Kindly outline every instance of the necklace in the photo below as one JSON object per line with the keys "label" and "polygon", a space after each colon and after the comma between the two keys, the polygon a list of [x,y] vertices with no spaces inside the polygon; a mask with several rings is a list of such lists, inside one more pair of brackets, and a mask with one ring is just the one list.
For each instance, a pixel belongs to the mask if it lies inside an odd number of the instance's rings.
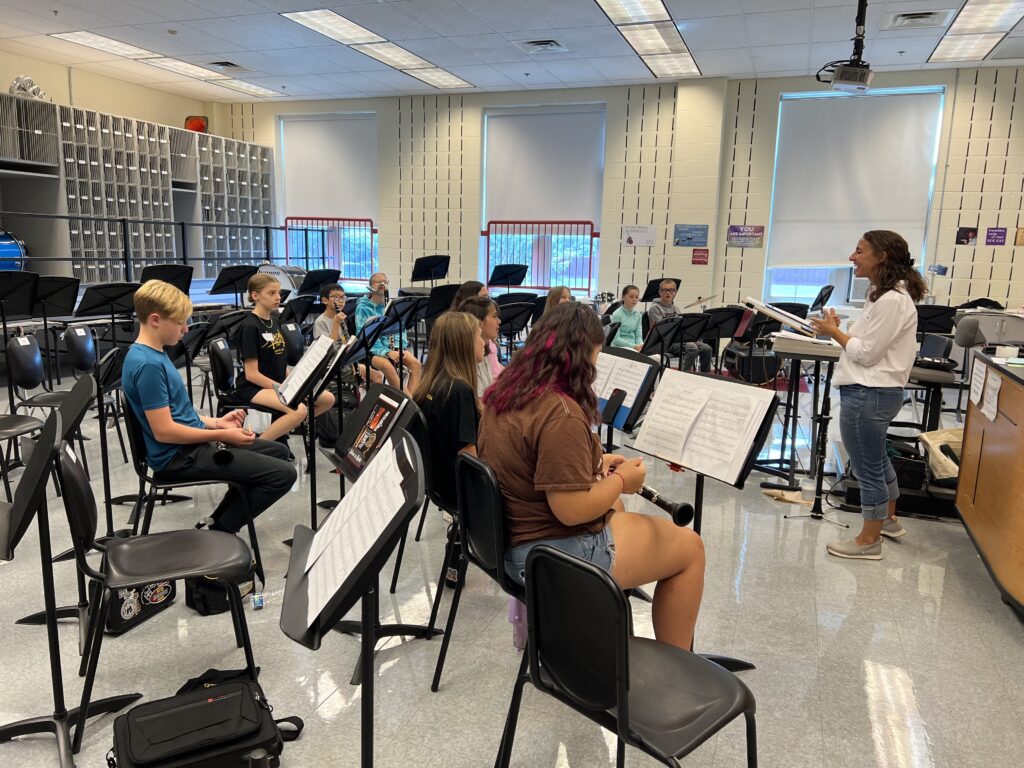
{"label": "necklace", "polygon": [[254,314],[263,326],[269,330],[273,328],[273,317],[267,320],[264,319],[254,312]]}

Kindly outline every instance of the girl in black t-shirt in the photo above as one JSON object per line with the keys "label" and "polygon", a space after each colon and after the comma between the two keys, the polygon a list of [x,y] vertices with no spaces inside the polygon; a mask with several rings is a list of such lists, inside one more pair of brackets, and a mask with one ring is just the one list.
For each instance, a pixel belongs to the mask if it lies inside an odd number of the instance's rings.
{"label": "girl in black t-shirt", "polygon": [[[282,404],[273,386],[282,383],[287,372],[287,353],[285,340],[276,311],[280,304],[280,281],[267,273],[257,273],[247,283],[247,293],[254,306],[251,314],[243,320],[239,327],[239,352],[244,366],[236,385],[236,393],[242,398],[260,406],[278,411],[282,414],[261,435],[262,439],[275,440],[284,437],[305,420],[307,411],[303,403],[293,410]],[[325,390],[315,401],[315,415],[319,415],[334,406],[334,396]]]}
{"label": "girl in black t-shirt", "polygon": [[451,510],[456,510],[455,465],[458,454],[464,452],[476,456],[476,443],[480,414],[480,405],[476,393],[477,364],[484,359],[484,342],[479,321],[468,313],[449,311],[439,316],[431,332],[428,358],[421,381],[413,394],[413,399],[422,410],[426,419],[431,462],[429,484]]}

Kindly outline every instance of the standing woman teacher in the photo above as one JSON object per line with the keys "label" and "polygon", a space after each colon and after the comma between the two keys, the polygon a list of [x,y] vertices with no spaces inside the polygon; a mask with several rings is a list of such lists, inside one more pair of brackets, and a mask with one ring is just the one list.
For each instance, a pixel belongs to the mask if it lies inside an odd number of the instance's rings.
{"label": "standing woman teacher", "polygon": [[924,281],[916,269],[905,239],[893,231],[874,230],[864,233],[850,259],[855,267],[854,276],[868,279],[871,284],[862,314],[847,334],[841,331],[835,311],[830,309],[823,318],[810,320],[816,330],[831,337],[843,347],[833,380],[841,395],[840,430],[843,444],[849,454],[853,472],[860,486],[861,509],[864,520],[861,532],[855,538],[825,545],[830,554],[844,558],[878,560],[882,558],[881,535],[896,539],[906,534],[895,513],[899,490],[895,472],[886,451],[886,437],[890,424],[902,407],[904,390],[917,354],[917,313],[915,305],[927,293]]}

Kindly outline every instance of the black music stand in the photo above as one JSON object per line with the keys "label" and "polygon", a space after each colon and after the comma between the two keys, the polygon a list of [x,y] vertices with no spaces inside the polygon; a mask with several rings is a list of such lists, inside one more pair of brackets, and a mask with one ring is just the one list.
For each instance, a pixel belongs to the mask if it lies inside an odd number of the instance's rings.
{"label": "black music stand", "polygon": [[[9,340],[8,319],[32,317],[38,289],[39,275],[33,272],[0,270],[0,323],[2,323],[3,343],[5,351]],[[8,371],[8,379],[9,414],[15,414],[14,388]]]}
{"label": "black music stand", "polygon": [[187,295],[189,295],[194,272],[194,268],[190,265],[178,264],[153,264],[144,267],[139,278],[139,284],[144,283],[150,280],[159,280],[170,283]]}
{"label": "black music stand", "polygon": [[681,280],[678,278],[661,277],[653,280],[649,280],[640,300],[641,302],[648,303],[653,301],[660,296],[660,286],[663,281],[669,279],[674,281],[676,286],[677,292],[681,284]]}
{"label": "black music stand", "polygon": [[233,340],[239,326],[244,319],[251,313],[250,310],[238,309],[223,314],[216,318],[213,322],[207,335],[207,340],[211,340],[219,337],[223,337],[229,341]]}
{"label": "black music stand", "polygon": [[417,258],[414,262],[412,274],[409,282],[419,282],[430,281],[433,290],[435,280],[441,280],[447,277],[450,263],[450,255],[436,254]]}
{"label": "black music stand", "polygon": [[814,313],[821,312],[827,304],[835,288],[833,285],[824,285],[821,289],[811,304],[808,310],[808,316]]}
{"label": "black music stand", "polygon": [[950,334],[953,330],[956,308],[951,306],[920,304],[916,306],[918,319],[916,332],[920,338],[924,334]]}
{"label": "black music stand", "polygon": [[[710,318],[705,313],[684,313],[677,316],[680,322],[677,328],[676,336],[668,350],[679,349],[678,370],[682,370],[684,344],[692,342],[700,342],[702,335],[705,331]],[[699,365],[699,361],[695,363],[695,367]]]}
{"label": "black music stand", "polygon": [[341,272],[337,269],[315,269],[307,272],[300,285],[297,291],[296,297],[308,294],[315,294],[318,300],[321,286],[328,284],[334,284],[339,282]]}
{"label": "black music stand", "polygon": [[[39,533],[39,544],[52,691],[54,706],[53,715],[31,718],[0,726],[0,743],[22,736],[51,732],[56,738],[60,768],[74,768],[70,730],[79,720],[81,714],[78,709],[67,710],[65,706],[51,549],[46,497],[47,481],[59,450],[60,416],[55,408],[41,430],[37,441],[25,440],[26,467],[19,484],[13,504],[0,519],[0,560],[10,560],[35,516]],[[84,717],[118,711],[140,699],[142,694],[134,693],[92,701]]]}
{"label": "black music stand", "polygon": [[507,354],[511,356],[515,339],[526,327],[533,315],[535,306],[531,301],[501,305],[500,309],[499,338],[503,337],[506,342]]}
{"label": "black music stand", "polygon": [[112,348],[117,346],[116,327],[116,314],[126,314],[130,317],[134,312],[133,296],[142,285],[134,282],[120,282],[116,283],[95,284],[87,286],[80,302],[75,312],[75,317],[96,317],[109,315],[111,335],[110,339]]}
{"label": "black music stand", "polygon": [[673,344],[678,334],[678,330],[682,321],[679,315],[661,319],[651,327],[645,340],[642,348],[639,352],[645,356],[660,355],[660,367],[665,368],[667,364],[667,358],[671,356]]}
{"label": "black music stand", "polygon": [[529,268],[528,265],[518,264],[504,264],[493,267],[487,286],[496,286],[505,285],[507,292],[513,286],[522,286]]}
{"label": "black music stand", "polygon": [[[324,636],[336,629],[361,635],[361,650],[358,675],[361,686],[361,766],[373,765],[374,723],[375,645],[381,637],[397,635],[428,637],[442,632],[415,625],[381,626],[379,618],[379,577],[382,570],[425,499],[422,459],[415,442],[401,426],[395,425],[389,437],[396,450],[403,479],[401,487],[404,497],[401,507],[395,511],[384,531],[360,557],[350,574],[310,627],[307,621],[309,578],[304,567],[313,541],[314,533],[304,526],[296,525],[279,625],[286,636],[312,650],[319,650]],[[341,621],[357,602],[361,601],[361,621]]]}
{"label": "black music stand", "polygon": [[281,324],[293,321],[299,326],[302,326],[305,321],[313,311],[319,300],[319,296],[307,295],[298,295],[288,302],[284,304],[280,314],[280,320]]}
{"label": "black music stand", "polygon": [[[46,375],[48,384],[52,389],[53,379],[51,368],[50,331],[48,323],[50,317],[69,316],[73,314],[77,302],[80,283],[79,278],[48,275],[39,276],[33,316],[42,316],[44,339],[44,358],[46,362]],[[56,378],[60,381],[59,364]]]}
{"label": "black music stand", "polygon": [[242,304],[242,297],[245,293],[246,287],[249,279],[259,271],[258,266],[238,264],[223,267],[209,291],[209,295],[233,295],[235,299],[235,307],[239,308]]}
{"label": "black music stand", "polygon": [[427,301],[423,317],[427,331],[427,339],[429,340],[432,325],[440,315],[449,310],[460,287],[460,284],[451,283],[438,286],[432,286]]}

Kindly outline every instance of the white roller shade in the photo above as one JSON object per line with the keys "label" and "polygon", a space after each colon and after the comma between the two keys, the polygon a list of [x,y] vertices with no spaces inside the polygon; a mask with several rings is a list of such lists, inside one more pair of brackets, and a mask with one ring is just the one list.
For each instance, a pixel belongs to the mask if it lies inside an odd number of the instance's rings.
{"label": "white roller shade", "polygon": [[585,220],[600,225],[605,144],[605,111],[592,109],[587,111],[566,111],[504,114],[488,113],[485,118],[485,197],[484,224],[489,220]]}
{"label": "white roller shade", "polygon": [[282,117],[281,122],[281,161],[284,183],[284,206],[287,216],[314,217],[377,218],[378,208],[377,172],[378,168],[377,131],[376,115],[322,115],[306,117]]}
{"label": "white roller shade", "polygon": [[805,266],[843,265],[863,232],[874,229],[894,230],[904,236],[915,259],[923,256],[941,119],[942,92],[814,98],[782,97],[767,259],[768,267]]}

